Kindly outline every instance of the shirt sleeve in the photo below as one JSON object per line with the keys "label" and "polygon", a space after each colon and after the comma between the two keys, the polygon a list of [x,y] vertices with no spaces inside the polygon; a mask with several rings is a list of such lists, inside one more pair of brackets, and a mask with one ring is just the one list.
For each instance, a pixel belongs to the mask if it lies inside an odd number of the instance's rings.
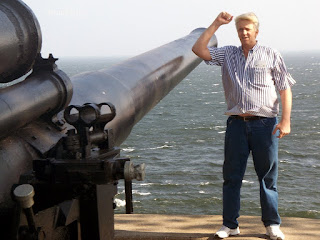
{"label": "shirt sleeve", "polygon": [[275,84],[278,90],[285,90],[289,88],[297,82],[295,81],[287,70],[286,66],[282,57],[280,54],[281,53],[276,52],[275,55],[274,67],[272,72],[274,81],[275,81]]}
{"label": "shirt sleeve", "polygon": [[225,55],[226,49],[226,47],[216,48],[218,47],[210,47],[208,48],[211,56],[211,60],[204,62],[208,65],[211,65],[222,66],[224,62]]}

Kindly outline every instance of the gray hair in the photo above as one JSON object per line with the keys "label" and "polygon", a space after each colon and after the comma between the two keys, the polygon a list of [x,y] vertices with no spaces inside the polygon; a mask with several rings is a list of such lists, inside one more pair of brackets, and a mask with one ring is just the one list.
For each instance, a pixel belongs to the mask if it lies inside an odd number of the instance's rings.
{"label": "gray hair", "polygon": [[259,21],[257,17],[253,12],[248,12],[250,13],[247,13],[240,15],[235,18],[235,23],[237,27],[238,22],[242,20],[247,20],[253,23],[256,30],[259,30]]}

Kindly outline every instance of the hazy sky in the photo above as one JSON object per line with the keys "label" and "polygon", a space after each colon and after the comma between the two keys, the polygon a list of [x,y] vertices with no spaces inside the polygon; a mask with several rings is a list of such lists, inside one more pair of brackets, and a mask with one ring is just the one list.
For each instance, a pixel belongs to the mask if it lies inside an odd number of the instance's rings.
{"label": "hazy sky", "polygon": [[[31,8],[37,17],[41,26],[43,39],[42,52],[44,57],[51,52],[57,57],[66,56],[114,56],[121,55],[130,56],[139,54],[189,34],[194,29],[200,27],[208,27],[218,14],[222,11],[227,11],[235,16],[247,12],[255,12],[260,20],[260,31],[258,38],[261,44],[267,45],[282,51],[301,51],[320,50],[320,41],[319,14],[320,4],[319,0],[306,0],[302,1],[284,0],[222,0],[218,1],[214,0],[90,0],[23,0]],[[230,45],[240,45],[235,28],[233,20],[229,25],[225,25],[216,32],[219,46]]]}

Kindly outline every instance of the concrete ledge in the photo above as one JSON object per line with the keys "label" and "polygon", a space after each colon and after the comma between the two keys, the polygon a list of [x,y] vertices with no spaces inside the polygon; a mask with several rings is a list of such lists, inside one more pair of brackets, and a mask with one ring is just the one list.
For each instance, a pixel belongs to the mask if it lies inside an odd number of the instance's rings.
{"label": "concrete ledge", "polygon": [[[214,234],[221,226],[222,220],[221,216],[201,215],[164,215],[142,214],[119,214],[115,216],[115,239],[118,240],[186,240],[214,240]],[[320,240],[320,219],[294,218],[282,218],[282,223],[281,228],[286,236],[286,240],[300,240],[304,239],[309,240]],[[227,239],[246,240],[256,239],[259,240],[268,238],[265,234],[265,229],[259,217],[255,216],[241,216],[239,219],[241,235],[230,237]]]}

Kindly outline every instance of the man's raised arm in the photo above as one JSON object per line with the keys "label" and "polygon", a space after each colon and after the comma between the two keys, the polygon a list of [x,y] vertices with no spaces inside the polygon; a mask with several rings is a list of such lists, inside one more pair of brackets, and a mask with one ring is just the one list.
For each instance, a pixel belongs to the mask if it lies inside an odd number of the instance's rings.
{"label": "man's raised arm", "polygon": [[233,16],[226,12],[221,12],[214,21],[202,34],[196,42],[193,47],[192,50],[196,55],[204,60],[211,60],[210,52],[209,51],[207,46],[210,40],[213,35],[221,25],[230,23],[232,21],[233,17]]}

